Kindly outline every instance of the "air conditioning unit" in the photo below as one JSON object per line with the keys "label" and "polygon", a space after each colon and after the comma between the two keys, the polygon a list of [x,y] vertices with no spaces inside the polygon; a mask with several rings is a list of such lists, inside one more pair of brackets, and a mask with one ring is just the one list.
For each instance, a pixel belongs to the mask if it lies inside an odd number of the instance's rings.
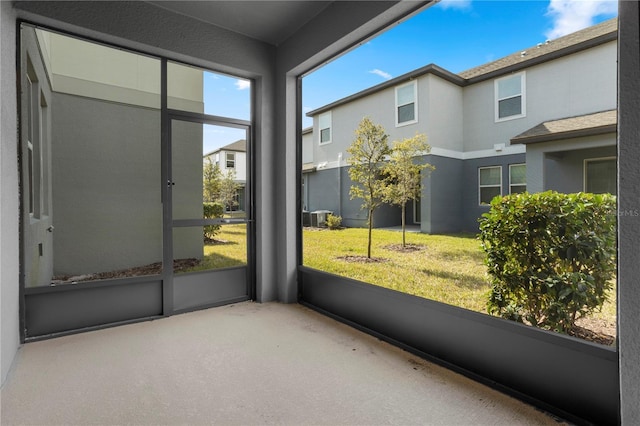
{"label": "air conditioning unit", "polygon": [[303,210],[302,215],[302,225],[306,227],[311,226],[311,215],[309,211]]}
{"label": "air conditioning unit", "polygon": [[332,211],[326,210],[317,210],[312,212],[311,213],[311,226],[316,227],[322,227],[326,226],[326,224],[327,216],[333,213]]}

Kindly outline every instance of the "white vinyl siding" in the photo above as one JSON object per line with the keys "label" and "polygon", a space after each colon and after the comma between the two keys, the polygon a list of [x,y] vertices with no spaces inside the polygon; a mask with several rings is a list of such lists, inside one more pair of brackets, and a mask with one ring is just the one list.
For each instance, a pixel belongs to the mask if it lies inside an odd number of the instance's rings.
{"label": "white vinyl siding", "polygon": [[332,121],[331,110],[320,115],[318,120],[319,124],[319,144],[325,144],[330,143],[332,139],[331,130]]}
{"label": "white vinyl siding", "polygon": [[488,205],[495,196],[502,195],[502,166],[492,166],[490,167],[483,167],[479,168],[479,205]]}
{"label": "white vinyl siding", "polygon": [[521,193],[526,191],[526,164],[513,164],[509,166],[509,190],[511,194],[517,193]]}
{"label": "white vinyl siding", "polygon": [[395,88],[395,95],[396,105],[395,110],[396,122],[396,126],[400,126],[415,123],[418,121],[417,101],[417,81],[413,81],[409,83]]}
{"label": "white vinyl siding", "polygon": [[495,80],[495,118],[496,122],[501,121],[524,117],[526,115],[525,104],[525,72],[517,74]]}

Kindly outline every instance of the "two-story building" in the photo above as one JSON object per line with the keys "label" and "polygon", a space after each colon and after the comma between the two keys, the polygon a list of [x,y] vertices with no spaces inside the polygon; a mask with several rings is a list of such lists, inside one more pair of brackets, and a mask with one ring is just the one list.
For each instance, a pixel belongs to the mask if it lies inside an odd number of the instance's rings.
{"label": "two-story building", "polygon": [[[617,19],[613,19],[566,36],[539,44],[494,61],[457,74],[431,64],[329,104],[308,113],[313,119],[312,136],[303,133],[303,158],[306,162],[303,172],[304,201],[307,210],[326,209],[341,215],[346,226],[365,226],[367,212],[360,209],[360,200],[350,200],[346,149],[353,143],[355,130],[365,115],[384,127],[391,141],[411,137],[418,133],[425,133],[432,150],[421,158],[437,168],[425,181],[421,199],[408,208],[408,223],[420,224],[422,232],[435,233],[477,231],[478,220],[493,197],[516,192],[552,190],[563,192],[616,192],[616,151]],[[374,226],[381,227],[400,224],[400,215],[396,208],[385,205],[376,215]]]}
{"label": "two-story building", "polygon": [[203,157],[204,162],[211,161],[212,164],[218,166],[223,176],[227,176],[228,172],[233,172],[235,177],[235,181],[238,186],[237,197],[237,205],[232,208],[232,210],[241,211],[245,211],[245,198],[244,193],[246,185],[247,174],[246,143],[246,139],[241,139],[205,154]]}

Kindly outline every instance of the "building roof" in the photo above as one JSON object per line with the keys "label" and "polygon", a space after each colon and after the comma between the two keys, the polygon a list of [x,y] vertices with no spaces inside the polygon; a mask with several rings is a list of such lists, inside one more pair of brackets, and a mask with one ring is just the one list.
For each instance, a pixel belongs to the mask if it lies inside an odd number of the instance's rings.
{"label": "building roof", "polygon": [[[459,75],[465,79],[469,80],[493,74],[496,72],[519,65],[531,66],[537,63],[553,59],[560,56],[563,56],[616,39],[617,35],[618,19],[614,18],[598,24],[553,40],[544,42],[532,47],[517,52],[499,59],[495,61],[484,64],[459,73]],[[544,61],[539,60],[544,58]]]}
{"label": "building roof", "polygon": [[617,125],[617,110],[610,110],[590,114],[553,120],[541,123],[511,139],[511,143],[525,144],[552,141],[555,140],[579,137],[596,135],[615,132]]}
{"label": "building roof", "polygon": [[421,68],[414,70],[402,75],[344,98],[309,112],[306,115],[310,117],[329,110],[340,105],[345,104],[360,98],[364,97],[382,90],[386,88],[395,86],[412,80],[422,75],[429,74],[433,74],[438,76],[453,83],[461,86],[465,86],[465,80],[459,76],[445,69],[434,64],[430,64]]}
{"label": "building roof", "polygon": [[603,44],[617,39],[618,18],[614,18],[596,25],[538,45],[507,56],[492,62],[487,63],[456,74],[434,64],[430,64],[397,77],[326,105],[305,114],[310,117],[347,103],[427,74],[432,74],[458,85],[462,87],[516,71]]}
{"label": "building roof", "polygon": [[246,139],[242,139],[212,151],[204,155],[203,157],[206,157],[218,152],[223,151],[227,151],[246,152]]}
{"label": "building roof", "polygon": [[246,140],[242,139],[222,147],[220,150],[246,152]]}

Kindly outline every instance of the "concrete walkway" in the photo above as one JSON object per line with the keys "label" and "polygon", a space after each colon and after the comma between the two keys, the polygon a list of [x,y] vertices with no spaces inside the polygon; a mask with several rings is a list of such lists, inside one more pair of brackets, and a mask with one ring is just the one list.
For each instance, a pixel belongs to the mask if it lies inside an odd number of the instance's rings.
{"label": "concrete walkway", "polygon": [[1,425],[58,425],[127,424],[148,425],[175,424],[256,425],[269,424],[292,425],[427,425],[557,425],[557,420],[528,405],[378,340],[299,305],[261,304],[248,302],[151,321],[27,344],[19,351],[16,364],[1,392]]}

